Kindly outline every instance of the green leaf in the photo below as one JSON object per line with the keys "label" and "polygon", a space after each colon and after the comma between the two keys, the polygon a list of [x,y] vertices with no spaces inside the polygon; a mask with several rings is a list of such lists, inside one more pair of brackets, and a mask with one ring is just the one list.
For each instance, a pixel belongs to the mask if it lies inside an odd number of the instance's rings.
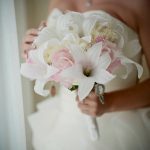
{"label": "green leaf", "polygon": [[78,85],[73,85],[69,90],[73,91],[78,89]]}

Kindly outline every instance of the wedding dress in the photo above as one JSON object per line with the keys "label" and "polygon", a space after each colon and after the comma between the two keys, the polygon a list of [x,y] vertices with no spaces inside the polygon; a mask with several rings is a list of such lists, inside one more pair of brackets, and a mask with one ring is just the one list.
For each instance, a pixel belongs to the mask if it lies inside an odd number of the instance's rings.
{"label": "wedding dress", "polygon": [[[150,110],[148,109],[127,111],[108,113],[105,114],[100,117],[97,117],[98,126],[100,131],[100,138],[96,141],[91,141],[87,127],[85,119],[83,115],[80,111],[75,100],[76,94],[63,87],[59,87],[58,95],[53,98],[49,98],[41,102],[37,106],[37,111],[29,116],[29,121],[32,131],[33,135],[32,140],[33,146],[35,150],[150,150]],[[129,51],[128,48],[124,49],[124,53],[131,59],[139,63],[141,59],[141,54],[139,50],[138,37],[134,31],[118,20],[105,12],[101,11],[91,11],[84,14],[88,15],[92,13],[98,13],[108,19],[112,20],[117,24],[118,22],[121,23],[125,30],[128,34],[128,39],[136,41],[134,46],[137,47],[137,51]],[[126,88],[135,85],[137,81],[137,71],[133,68],[129,75],[126,79],[117,78],[110,82],[106,86],[106,92],[108,92]],[[121,68],[120,73],[124,71]]]}

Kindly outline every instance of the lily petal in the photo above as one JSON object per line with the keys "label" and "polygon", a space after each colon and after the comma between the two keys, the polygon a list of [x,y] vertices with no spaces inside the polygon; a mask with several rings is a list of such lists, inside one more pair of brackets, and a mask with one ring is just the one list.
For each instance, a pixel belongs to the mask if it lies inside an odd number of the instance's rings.
{"label": "lily petal", "polygon": [[80,63],[84,60],[86,59],[86,55],[85,54],[81,48],[80,46],[72,44],[72,45],[69,46],[69,48],[76,63]]}
{"label": "lily petal", "polygon": [[95,78],[94,76],[96,83],[102,84],[106,84],[107,83],[116,77],[116,76],[103,69],[97,69],[96,73],[95,74]]}
{"label": "lily petal", "polygon": [[38,50],[31,50],[31,52],[30,50],[28,54],[29,56],[29,60],[30,58],[32,62],[35,63],[39,63],[38,54]]}
{"label": "lily petal", "polygon": [[94,64],[95,64],[95,67],[98,63],[99,59],[102,49],[102,42],[100,42],[95,44],[90,48],[88,49],[87,54],[90,61]]}
{"label": "lily petal", "polygon": [[88,95],[92,89],[94,85],[94,81],[93,78],[86,78],[88,77],[81,79],[79,85],[78,93],[79,99],[82,101],[87,95],[88,97]]}
{"label": "lily petal", "polygon": [[82,74],[83,70],[82,72],[82,66],[78,64],[76,64],[64,70],[60,73],[60,77],[61,76],[65,78],[73,79],[77,80],[81,78],[83,78],[83,72]]}
{"label": "lily petal", "polygon": [[46,80],[36,80],[34,88],[34,91],[38,94],[42,96],[48,96],[49,94],[49,90],[44,90],[44,87],[47,82]]}
{"label": "lily petal", "polygon": [[98,64],[98,67],[105,69],[107,69],[111,63],[111,59],[109,54],[107,53],[105,53],[101,56],[100,56]]}
{"label": "lily petal", "polygon": [[21,65],[21,70],[20,71],[22,75],[32,80],[37,79],[41,79],[45,74],[46,69],[45,66],[37,64],[30,64],[24,63],[22,64]]}
{"label": "lily petal", "polygon": [[134,64],[136,66],[138,73],[138,77],[139,79],[142,75],[143,73],[143,67],[137,63],[133,61],[132,60],[127,58],[123,56],[120,56],[121,60],[121,62],[123,65],[126,64]]}
{"label": "lily petal", "polygon": [[44,77],[45,79],[49,78],[53,75],[57,73],[57,72],[60,70],[52,66],[47,65],[47,70],[46,68],[47,72]]}

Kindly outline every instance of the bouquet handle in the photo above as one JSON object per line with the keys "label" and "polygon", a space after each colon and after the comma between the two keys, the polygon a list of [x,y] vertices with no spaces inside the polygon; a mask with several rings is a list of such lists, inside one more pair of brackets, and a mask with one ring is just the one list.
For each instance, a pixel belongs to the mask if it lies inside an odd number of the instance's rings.
{"label": "bouquet handle", "polygon": [[91,140],[94,141],[98,140],[99,136],[99,131],[97,122],[96,117],[92,117],[87,115],[85,115],[85,118],[88,126],[88,130],[90,135]]}
{"label": "bouquet handle", "polygon": [[[89,130],[91,140],[94,141],[98,140],[99,136],[100,136],[99,131],[98,125],[97,122],[96,117],[92,117],[87,115],[85,115],[85,117],[88,127],[88,132]],[[99,98],[99,99],[102,104],[104,104],[104,95],[103,97],[105,90],[105,86],[101,84],[95,84],[94,89],[95,87],[95,92]]]}

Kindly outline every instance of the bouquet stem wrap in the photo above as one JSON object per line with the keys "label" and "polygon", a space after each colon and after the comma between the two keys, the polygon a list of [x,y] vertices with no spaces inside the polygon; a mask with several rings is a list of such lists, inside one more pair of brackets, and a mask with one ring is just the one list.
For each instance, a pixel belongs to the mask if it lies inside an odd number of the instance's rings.
{"label": "bouquet stem wrap", "polygon": [[[88,130],[90,135],[91,140],[94,141],[98,140],[99,136],[100,135],[98,126],[97,122],[96,117],[92,117],[87,115],[85,115],[85,118],[88,126]],[[96,95],[98,96],[101,103],[104,104],[104,99],[103,95],[105,91],[105,86],[102,84],[95,84],[95,87],[94,85]]]}
{"label": "bouquet stem wrap", "polygon": [[97,122],[96,117],[92,117],[87,115],[85,115],[85,118],[88,126],[88,130],[90,135],[91,140],[94,141],[98,140],[99,136],[99,131]]}

